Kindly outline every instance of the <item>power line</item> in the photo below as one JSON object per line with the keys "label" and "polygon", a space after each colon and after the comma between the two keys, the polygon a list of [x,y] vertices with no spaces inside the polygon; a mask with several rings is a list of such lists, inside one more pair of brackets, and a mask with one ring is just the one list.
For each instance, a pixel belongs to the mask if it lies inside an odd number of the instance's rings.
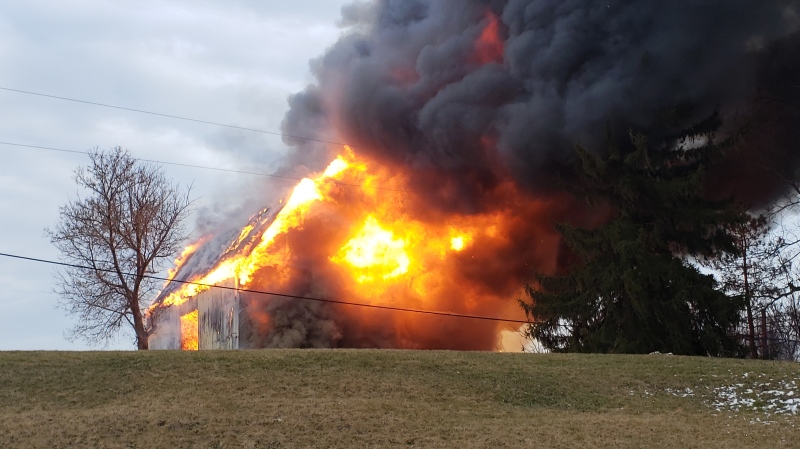
{"label": "power line", "polygon": [[[181,120],[224,127],[241,130],[283,137],[288,137],[303,140],[341,146],[350,145],[345,143],[278,132],[227,124],[216,122],[150,111],[103,103],[60,96],[0,86],[0,90],[54,99],[79,103],[103,107],[140,113],[145,114]],[[459,156],[455,156],[459,163],[481,167],[492,168],[487,165],[469,161]]]}
{"label": "power line", "polygon": [[[169,162],[157,160],[140,158],[133,158],[139,161],[165,165],[184,167],[234,173],[298,181],[305,179],[305,178],[255,172],[222,168],[173,162]],[[91,155],[92,153],[88,151],[73,150],[42,146],[0,141],[0,145],[4,145],[38,149],[77,154]],[[342,182],[331,178],[330,181],[340,185],[354,187],[363,188],[363,185]],[[369,187],[379,190],[381,190],[405,193],[411,193],[406,190],[383,187]]]}
{"label": "power line", "polygon": [[283,137],[287,137],[316,142],[343,146],[348,144],[332,141],[271,131],[261,129],[245,127],[204,120],[138,109],[72,98],[41,93],[4,87],[0,86],[1,90],[67,101],[97,106],[140,113],[145,114],[181,120],[218,126]]}
{"label": "power line", "polygon": [[[477,315],[463,314],[452,312],[436,311],[360,303],[324,298],[320,298],[265,291],[215,285],[148,275],[141,276],[148,279],[192,285],[210,288],[215,288],[247,293],[261,294],[293,299],[360,307],[401,312],[450,317],[472,319],[497,322],[504,322],[520,324],[530,324],[531,322],[527,320],[510,319]],[[0,256],[10,258],[73,268],[113,273],[118,273],[111,269],[102,269],[86,266],[4,253],[0,253]],[[124,276],[137,276],[130,273],[123,273]]]}

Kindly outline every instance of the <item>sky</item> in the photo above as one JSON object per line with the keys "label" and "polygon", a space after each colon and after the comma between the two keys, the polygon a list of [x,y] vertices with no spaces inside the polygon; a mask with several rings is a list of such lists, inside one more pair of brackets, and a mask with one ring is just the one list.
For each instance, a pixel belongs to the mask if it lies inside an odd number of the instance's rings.
{"label": "sky", "polygon": [[[0,87],[90,101],[238,126],[277,132],[288,106],[287,97],[313,82],[308,63],[336,41],[342,31],[337,25],[344,0],[296,0],[291,2],[183,0],[141,0],[136,2],[30,0],[0,2]],[[276,136],[19,93],[0,89],[0,142],[83,151],[121,146],[138,158],[266,173],[272,172],[288,147]],[[89,161],[86,155],[0,144],[0,252],[57,261],[59,255],[43,232],[57,223],[59,207],[79,195],[73,179],[75,169]],[[131,333],[124,333],[104,346],[89,346],[81,340],[70,342],[64,336],[75,320],[58,307],[53,266],[0,257],[0,350],[51,350],[134,349]],[[197,212],[187,223],[193,227],[200,217],[220,207],[243,207],[242,191],[258,197],[256,182],[251,175],[163,165],[164,174],[184,186],[191,185]]]}

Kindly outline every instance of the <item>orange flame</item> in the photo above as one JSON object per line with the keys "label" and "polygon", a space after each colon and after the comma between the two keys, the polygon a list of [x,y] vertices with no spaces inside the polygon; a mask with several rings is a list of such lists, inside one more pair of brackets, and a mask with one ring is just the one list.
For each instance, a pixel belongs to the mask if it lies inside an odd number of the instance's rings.
{"label": "orange flame", "polygon": [[181,350],[198,350],[198,311],[196,309],[180,317],[181,337]]}
{"label": "orange flame", "polygon": [[392,279],[408,272],[410,261],[405,249],[405,242],[401,239],[395,239],[392,232],[381,227],[374,217],[370,215],[367,218],[361,231],[344,245],[335,257],[330,259],[336,263],[346,263],[353,269],[357,282],[361,283]]}
{"label": "orange flame", "polygon": [[187,246],[175,260],[173,268],[168,269],[168,279],[171,281],[177,273],[178,271],[189,258],[189,257],[195,253],[197,249],[205,243],[211,236],[203,236],[195,242]]}
{"label": "orange flame", "polygon": [[[305,178],[297,185],[281,210],[261,237],[260,241],[249,254],[237,254],[223,261],[208,273],[198,278],[192,279],[193,284],[186,284],[165,298],[158,306],[164,307],[180,305],[208,288],[223,281],[237,277],[241,286],[245,286],[250,280],[253,272],[275,260],[267,253],[276,236],[300,225],[309,204],[323,199],[320,187],[324,181],[335,178],[350,165],[340,156],[333,161],[321,175],[313,179]],[[239,243],[253,229],[246,226],[239,235]],[[346,148],[346,154],[352,155],[352,150]]]}

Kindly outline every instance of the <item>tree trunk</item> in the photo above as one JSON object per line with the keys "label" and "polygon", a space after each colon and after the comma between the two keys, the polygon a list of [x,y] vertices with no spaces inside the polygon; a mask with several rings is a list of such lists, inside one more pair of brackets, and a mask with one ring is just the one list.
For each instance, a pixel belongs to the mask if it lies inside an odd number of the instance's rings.
{"label": "tree trunk", "polygon": [[755,340],[755,333],[754,320],[750,303],[748,298],[746,303],[747,325],[748,326],[747,339],[750,352],[749,357],[754,359],[758,358],[758,353]]}
{"label": "tree trunk", "polygon": [[[744,281],[744,288],[746,308],[748,332],[747,336],[748,344],[750,351],[750,358],[754,359],[758,358],[758,353],[755,340],[755,328],[751,305],[751,295],[748,275],[748,271],[747,248],[744,248],[742,269]],[[741,244],[739,245],[743,246],[745,245]]]}
{"label": "tree trunk", "polygon": [[767,331],[767,324],[766,309],[761,309],[761,338],[762,354],[762,358],[766,359],[769,358]]}
{"label": "tree trunk", "polygon": [[138,301],[131,301],[135,306],[132,305],[133,322],[136,336],[138,350],[149,350],[149,336],[145,326],[144,318],[138,306]]}

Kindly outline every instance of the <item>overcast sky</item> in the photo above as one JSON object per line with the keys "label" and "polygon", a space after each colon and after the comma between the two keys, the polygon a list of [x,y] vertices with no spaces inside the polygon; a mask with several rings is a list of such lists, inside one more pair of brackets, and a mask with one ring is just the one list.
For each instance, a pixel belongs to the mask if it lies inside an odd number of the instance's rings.
{"label": "overcast sky", "polygon": [[[290,2],[183,0],[141,0],[137,2],[30,0],[0,2],[0,87],[23,90],[279,132],[288,97],[312,81],[308,63],[336,40],[341,30],[336,26],[344,0],[298,0]],[[121,145],[140,158],[270,173],[286,148],[279,137],[40,97],[0,90],[0,141],[81,151]],[[0,144],[0,252],[54,260],[59,256],[44,234],[44,228],[56,224],[59,206],[77,194],[72,172],[89,160],[86,155],[55,152]],[[54,267],[0,257],[0,350],[19,349],[83,350],[92,348],[81,341],[69,342],[63,336],[74,320],[57,307],[54,285]],[[183,184],[193,183],[199,209],[222,203],[235,208],[239,194],[255,181],[250,176],[165,165],[166,175]],[[132,349],[132,338],[126,333],[107,347],[111,349]]]}

